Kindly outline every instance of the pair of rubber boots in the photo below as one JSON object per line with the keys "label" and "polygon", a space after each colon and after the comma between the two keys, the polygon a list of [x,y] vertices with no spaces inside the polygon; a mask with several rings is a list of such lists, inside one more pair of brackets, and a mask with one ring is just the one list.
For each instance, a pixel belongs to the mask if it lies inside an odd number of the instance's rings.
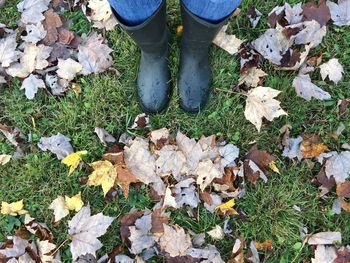
{"label": "pair of rubber boots", "polygon": [[[141,59],[137,82],[139,98],[142,109],[148,114],[159,113],[167,108],[170,98],[171,91],[170,84],[171,77],[168,64],[169,42],[170,35],[166,23],[166,4],[164,0],[158,9],[151,17],[141,24],[136,26],[129,26],[124,23],[120,17],[116,16],[120,25],[136,43],[141,48]],[[179,72],[178,85],[180,100],[180,107],[187,112],[195,113],[203,109],[209,98],[211,81],[211,71],[208,52],[210,45],[218,32],[226,22],[226,20],[216,24],[209,23],[192,14],[182,3],[181,5],[183,28],[183,33],[181,45],[180,68]]]}

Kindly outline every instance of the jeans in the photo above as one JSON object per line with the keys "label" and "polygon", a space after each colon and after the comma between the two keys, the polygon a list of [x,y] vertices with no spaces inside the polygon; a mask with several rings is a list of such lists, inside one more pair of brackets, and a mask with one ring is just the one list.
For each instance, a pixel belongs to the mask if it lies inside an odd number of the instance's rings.
{"label": "jeans", "polygon": [[[195,15],[209,22],[213,23],[217,23],[221,21],[231,14],[240,4],[241,0],[181,0],[187,9]],[[128,25],[133,26],[140,24],[149,18],[158,8],[161,4],[163,0],[108,0],[111,6],[116,12]]]}

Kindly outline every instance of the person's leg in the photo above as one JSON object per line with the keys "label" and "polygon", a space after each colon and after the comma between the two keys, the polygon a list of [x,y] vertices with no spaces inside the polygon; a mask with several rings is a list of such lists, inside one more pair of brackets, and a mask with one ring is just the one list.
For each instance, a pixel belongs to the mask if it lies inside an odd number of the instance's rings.
{"label": "person's leg", "polygon": [[[120,26],[135,42],[141,50],[141,57],[137,81],[139,100],[141,106],[144,112],[149,113],[158,113],[166,109],[170,98],[170,71],[168,66],[169,34],[166,22],[166,0],[162,0],[157,9],[150,15],[149,7],[141,6],[141,3],[151,3],[155,4],[159,0],[109,0],[111,4],[123,2],[126,6],[118,10],[112,6],[112,10],[116,17]],[[137,25],[130,25],[130,22],[137,22]],[[143,10],[148,10],[146,14],[141,14]],[[120,12],[123,8],[129,12]],[[132,15],[132,9],[137,7]],[[146,17],[143,22],[139,23],[141,21]],[[129,8],[125,7],[129,4]],[[138,19],[143,16],[143,19]]]}
{"label": "person's leg", "polygon": [[211,82],[211,70],[208,53],[209,47],[216,35],[227,21],[230,15],[237,7],[240,1],[236,0],[182,0],[181,5],[183,28],[183,32],[181,44],[180,68],[179,71],[178,86],[180,98],[180,105],[182,109],[188,112],[197,112],[203,109],[209,98]]}
{"label": "person's leg", "polygon": [[183,3],[188,10],[195,15],[209,22],[214,23],[218,23],[226,18],[238,7],[242,0],[200,0],[202,1],[194,0],[183,0]]}
{"label": "person's leg", "polygon": [[162,0],[108,0],[109,4],[114,10],[124,21],[127,25],[134,26],[142,23],[154,14],[161,4]]}

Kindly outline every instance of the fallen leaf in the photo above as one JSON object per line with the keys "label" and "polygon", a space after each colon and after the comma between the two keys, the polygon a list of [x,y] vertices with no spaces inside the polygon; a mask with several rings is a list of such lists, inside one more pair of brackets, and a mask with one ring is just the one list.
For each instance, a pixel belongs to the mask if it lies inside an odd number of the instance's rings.
{"label": "fallen leaf", "polygon": [[304,135],[303,138],[303,140],[301,144],[301,150],[303,158],[313,158],[318,156],[322,153],[329,151],[328,147],[324,144],[322,142],[317,135]]}
{"label": "fallen leaf", "polygon": [[191,256],[193,258],[197,259],[201,262],[207,262],[224,263],[220,255],[220,253],[215,246],[211,245],[206,246],[208,247],[202,248],[189,248],[187,252],[187,255]]}
{"label": "fallen leaf", "polygon": [[[0,249],[0,255],[4,255],[0,257],[1,258],[3,258],[3,256],[6,258],[13,258],[18,257],[24,254],[26,249],[29,244],[28,240],[25,240],[18,237],[14,236],[12,240],[13,246],[11,247],[7,247],[4,249]],[[22,262],[25,263],[27,262]]]}
{"label": "fallen leaf", "polygon": [[331,14],[325,0],[321,0],[317,5],[317,3],[309,2],[305,4],[302,6],[304,18],[305,21],[308,21],[315,20],[322,26],[326,25],[329,20],[331,19]]}
{"label": "fallen leaf", "polygon": [[335,247],[331,246],[319,245],[316,247],[315,254],[315,258],[312,258],[311,261],[313,263],[333,263],[337,256]]}
{"label": "fallen leaf", "polygon": [[337,185],[336,192],[339,197],[345,197],[350,198],[350,181],[346,181],[342,183]]}
{"label": "fallen leaf", "polygon": [[107,229],[111,224],[115,218],[107,216],[105,216],[101,213],[91,216],[90,205],[87,205],[80,210],[68,223],[69,227],[68,232],[72,241],[70,245],[70,249],[72,254],[73,261],[77,259],[79,256],[88,254],[89,253],[96,256],[95,252],[102,247],[102,243],[97,239],[106,233]]}
{"label": "fallen leaf", "polygon": [[94,131],[97,135],[100,140],[100,141],[105,147],[107,144],[108,143],[112,143],[116,142],[116,139],[110,134],[105,130],[102,128],[96,127]]}
{"label": "fallen leaf", "polygon": [[0,165],[4,165],[6,164],[11,160],[12,156],[10,155],[5,154],[1,154],[0,157]]}
{"label": "fallen leaf", "polygon": [[252,6],[249,6],[247,11],[249,20],[250,20],[251,25],[254,29],[257,26],[262,16],[262,14],[259,10]]}
{"label": "fallen leaf", "polygon": [[41,21],[45,18],[43,14],[41,13],[47,10],[50,3],[50,0],[24,0],[17,4],[17,6],[18,10],[22,13],[20,21],[24,24],[35,24]]}
{"label": "fallen leaf", "polygon": [[226,25],[222,27],[222,28],[216,36],[213,42],[215,44],[226,51],[230,54],[233,55],[237,53],[241,45],[244,41],[243,41],[239,39],[234,35],[230,35],[226,33],[228,26]]}
{"label": "fallen leaf", "polygon": [[277,166],[275,161],[272,161],[272,162],[268,164],[268,166],[272,171],[281,175],[281,174],[278,167]]}
{"label": "fallen leaf", "polygon": [[16,50],[17,46],[16,39],[17,35],[14,33],[4,38],[0,39],[0,66],[5,68],[9,67],[12,63],[16,61],[20,58],[21,54],[21,52]]}
{"label": "fallen leaf", "polygon": [[63,135],[59,133],[58,134],[50,137],[42,137],[39,142],[38,146],[42,151],[46,151],[48,150],[56,155],[59,160],[63,159],[72,153],[73,153],[73,149],[70,143],[70,139]]}
{"label": "fallen leaf", "polygon": [[213,229],[207,232],[208,235],[212,237],[212,238],[216,240],[220,240],[224,238],[225,234],[221,226],[217,225],[213,228]]}
{"label": "fallen leaf", "polygon": [[47,240],[43,240],[45,241],[40,241],[36,242],[38,251],[38,255],[40,258],[42,263],[43,262],[51,262],[55,263],[54,257],[55,256],[50,253],[53,252],[55,250],[56,246],[55,244],[51,243]]}
{"label": "fallen leaf", "polygon": [[26,29],[27,35],[25,36],[21,36],[21,38],[23,41],[35,44],[41,40],[44,39],[47,33],[47,32],[44,28],[43,24],[40,22],[36,24],[28,24],[26,25]]}
{"label": "fallen leaf", "polygon": [[140,113],[142,114],[137,115],[135,119],[134,118],[133,126],[132,124],[131,129],[142,128],[143,128],[149,127],[149,121],[150,123],[149,116],[145,113]]}
{"label": "fallen leaf", "polygon": [[305,99],[305,100],[309,101],[313,98],[320,100],[326,100],[331,99],[331,95],[327,92],[323,90],[311,82],[311,79],[309,75],[299,75],[294,79],[293,84],[293,86],[295,89],[298,96]]}
{"label": "fallen leaf", "polygon": [[94,24],[94,26],[100,29],[113,30],[117,23],[114,17],[110,6],[107,0],[89,0],[88,2],[88,6],[91,11],[90,16],[89,14],[88,19],[91,19]]}
{"label": "fallen leaf", "polygon": [[65,196],[65,203],[68,210],[78,212],[80,211],[84,204],[81,198],[81,192],[79,192],[79,193],[71,197]]}
{"label": "fallen leaf", "polygon": [[44,13],[45,19],[43,22],[43,25],[47,33],[45,37],[42,42],[46,45],[52,46],[56,41],[57,43],[59,35],[58,28],[59,28],[63,25],[62,21],[60,17],[54,10],[50,9]]}
{"label": "fallen leaf", "polygon": [[298,3],[296,4],[292,7],[289,3],[285,3],[284,8],[285,6],[285,19],[288,21],[289,25],[297,24],[301,22],[303,17],[303,14],[302,3]]}
{"label": "fallen leaf", "polygon": [[323,80],[325,80],[327,77],[336,84],[342,79],[342,75],[344,72],[343,66],[339,63],[338,59],[334,58],[325,63],[320,66],[320,72]]}
{"label": "fallen leaf", "polygon": [[[81,74],[86,75],[93,73],[100,73],[106,70],[111,66],[113,62],[112,58],[110,54],[113,50],[107,46],[109,45],[104,44],[104,38],[100,35],[95,32],[89,36],[83,39],[83,42],[79,45],[78,50],[78,60],[81,66],[82,66],[81,70]],[[98,0],[92,0],[98,2],[105,2]],[[108,2],[107,4],[108,8],[109,8]]]}
{"label": "fallen leaf", "polygon": [[262,84],[262,82],[267,75],[262,69],[254,67],[253,67],[248,70],[248,71],[241,74],[238,85],[240,85],[244,84],[248,87],[255,87],[255,88]]}
{"label": "fallen leaf", "polygon": [[302,29],[296,34],[295,39],[295,44],[299,45],[304,44],[310,44],[312,48],[316,47],[321,43],[327,32],[327,27],[325,26],[321,26],[317,21],[313,20],[311,21],[305,21],[305,22],[300,25],[302,25]]}
{"label": "fallen leaf", "polygon": [[[337,184],[339,184],[344,183],[349,176],[350,174],[350,152],[348,151],[338,153],[336,152],[329,152],[325,164],[325,172],[326,175],[330,180],[333,176]],[[323,162],[323,158],[324,156],[320,155],[322,157],[320,158]]]}
{"label": "fallen leaf", "polygon": [[15,216],[25,214],[28,212],[24,209],[23,199],[19,201],[11,203],[9,203],[2,201],[1,208],[1,214]]}
{"label": "fallen leaf", "polygon": [[115,167],[111,162],[107,161],[98,161],[90,164],[94,171],[89,175],[89,179],[87,183],[89,185],[97,186],[101,185],[104,195],[105,196],[110,189],[114,186],[117,178],[117,171]]}
{"label": "fallen leaf", "polygon": [[246,255],[248,262],[255,263],[260,263],[260,259],[259,254],[256,247],[255,248],[255,243],[252,241],[251,241],[248,252],[248,254]]}
{"label": "fallen leaf", "polygon": [[335,25],[339,26],[350,25],[350,4],[349,0],[338,0],[338,4],[335,3],[331,1],[327,1],[327,6],[329,7],[331,15],[331,19],[332,19]]}
{"label": "fallen leaf", "polygon": [[70,176],[75,170],[78,166],[82,159],[81,156],[84,155],[85,155],[89,152],[85,151],[80,151],[71,154],[65,157],[61,162],[63,164],[64,164],[69,167],[69,171],[68,176]]}
{"label": "fallen leaf", "polygon": [[265,241],[261,243],[259,242],[254,242],[254,244],[257,250],[263,250],[272,251],[273,249],[273,241],[271,240],[265,240]]}
{"label": "fallen leaf", "polygon": [[341,234],[340,232],[319,232],[321,233],[317,233],[310,236],[307,242],[308,242],[309,245],[331,245],[337,243],[341,243],[342,239]]}
{"label": "fallen leaf", "polygon": [[59,77],[65,79],[69,81],[73,80],[76,76],[76,75],[82,71],[83,67],[81,64],[70,58],[65,60],[61,59],[58,59],[58,63],[57,68],[58,66],[57,74]]}
{"label": "fallen leaf", "polygon": [[165,252],[170,254],[171,257],[181,256],[185,256],[187,251],[192,245],[190,236],[186,233],[185,233],[184,229],[176,226],[172,227],[165,224],[164,225],[164,234],[160,237],[159,242],[160,248],[165,251]]}
{"label": "fallen leaf", "polygon": [[219,213],[225,216],[228,215],[238,215],[238,212],[233,208],[235,205],[235,200],[233,199],[230,200],[222,204],[217,206],[215,209],[221,212]]}
{"label": "fallen leaf", "polygon": [[60,196],[59,196],[54,200],[53,200],[49,207],[49,209],[54,210],[54,221],[55,223],[59,221],[68,215],[69,215],[69,211],[67,207],[66,206],[64,197]]}
{"label": "fallen leaf", "polygon": [[35,95],[38,91],[39,88],[43,88],[44,89],[46,87],[44,81],[41,79],[36,75],[31,74],[30,76],[25,79],[24,79],[22,83],[21,90],[24,89],[25,89],[25,94],[27,98],[27,99],[31,100],[34,99]]}
{"label": "fallen leaf", "polygon": [[280,106],[280,102],[274,99],[280,92],[274,89],[267,87],[261,87],[261,86],[248,91],[248,97],[246,101],[245,115],[246,119],[253,123],[259,132],[260,132],[262,124],[262,119],[264,116],[267,120],[271,121],[275,118],[284,115],[288,115]]}
{"label": "fallen leaf", "polygon": [[123,190],[123,191],[125,198],[128,198],[129,192],[129,187],[131,183],[136,183],[140,182],[138,178],[135,177],[135,176],[129,169],[118,166],[116,169],[117,173],[116,185],[117,183]]}
{"label": "fallen leaf", "polygon": [[297,158],[299,161],[303,158],[301,150],[301,144],[303,140],[304,139],[300,136],[296,138],[289,138],[288,141],[288,145],[284,148],[282,156],[292,159]]}
{"label": "fallen leaf", "polygon": [[221,178],[223,175],[215,166],[211,160],[206,160],[208,161],[203,161],[199,163],[195,173],[197,177],[196,181],[199,186],[201,191],[204,191],[207,186],[216,178]]}

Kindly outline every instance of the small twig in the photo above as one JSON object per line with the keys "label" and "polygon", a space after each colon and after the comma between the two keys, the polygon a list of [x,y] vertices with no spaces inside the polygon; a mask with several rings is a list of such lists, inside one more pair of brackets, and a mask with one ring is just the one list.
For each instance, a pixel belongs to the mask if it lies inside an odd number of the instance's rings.
{"label": "small twig", "polygon": [[67,238],[67,239],[62,242],[51,254],[54,255],[58,252],[60,248],[64,246],[66,243],[70,241],[71,240]]}
{"label": "small twig", "polygon": [[224,92],[232,94],[237,94],[245,96],[248,96],[246,94],[239,92],[238,92],[231,90],[226,90],[218,88],[215,88],[215,90]]}
{"label": "small twig", "polygon": [[294,258],[291,262],[292,263],[296,262],[297,259],[300,255],[303,249],[308,241],[312,235],[312,233],[310,234],[308,234],[304,240],[302,246],[295,257]]}

